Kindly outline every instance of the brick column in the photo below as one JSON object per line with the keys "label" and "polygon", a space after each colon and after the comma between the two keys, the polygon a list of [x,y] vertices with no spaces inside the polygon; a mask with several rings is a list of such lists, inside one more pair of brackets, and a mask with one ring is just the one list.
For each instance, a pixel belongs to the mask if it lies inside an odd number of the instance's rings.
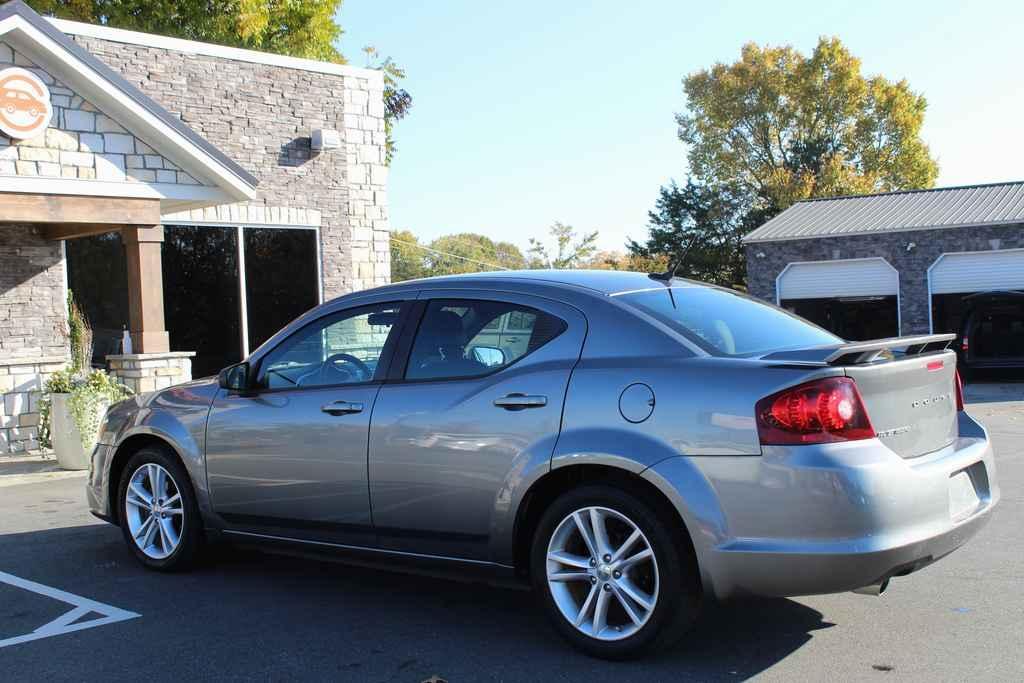
{"label": "brick column", "polygon": [[162,225],[149,226],[130,226],[122,229],[122,239],[126,252],[128,283],[129,323],[134,353],[165,353],[169,351],[169,336],[165,326],[162,277],[161,250],[164,237]]}

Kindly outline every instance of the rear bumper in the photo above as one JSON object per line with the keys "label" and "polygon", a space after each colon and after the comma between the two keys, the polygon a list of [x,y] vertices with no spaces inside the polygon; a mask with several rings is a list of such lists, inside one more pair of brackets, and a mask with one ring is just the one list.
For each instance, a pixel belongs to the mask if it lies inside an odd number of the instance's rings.
{"label": "rear bumper", "polygon": [[[741,595],[787,596],[843,592],[912,572],[958,549],[987,522],[999,498],[992,450],[985,430],[965,413],[960,413],[959,439],[941,451],[913,459],[901,459],[876,439],[823,446],[766,447],[761,458],[691,458],[715,492],[720,519],[695,521],[700,528],[694,538],[706,590],[719,598]],[[978,501],[966,509],[951,501],[951,476],[967,471]]]}

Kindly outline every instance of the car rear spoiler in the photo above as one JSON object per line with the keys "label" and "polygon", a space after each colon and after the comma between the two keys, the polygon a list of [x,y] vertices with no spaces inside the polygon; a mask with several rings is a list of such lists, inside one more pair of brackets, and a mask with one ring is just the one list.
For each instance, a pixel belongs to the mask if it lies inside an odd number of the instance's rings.
{"label": "car rear spoiler", "polygon": [[761,360],[781,362],[820,365],[854,365],[871,363],[887,352],[901,350],[904,357],[945,350],[957,335],[951,333],[937,334],[899,337],[826,346],[778,351],[762,356]]}

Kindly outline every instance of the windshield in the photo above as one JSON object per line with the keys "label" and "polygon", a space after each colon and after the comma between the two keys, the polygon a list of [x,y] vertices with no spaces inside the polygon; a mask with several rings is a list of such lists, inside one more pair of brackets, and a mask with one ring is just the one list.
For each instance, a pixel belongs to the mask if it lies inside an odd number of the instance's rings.
{"label": "windshield", "polygon": [[776,350],[828,345],[843,342],[840,338],[799,317],[741,294],[722,289],[698,285],[675,284],[671,287],[623,293],[614,296],[624,303],[650,315],[713,354],[733,356],[755,355]]}

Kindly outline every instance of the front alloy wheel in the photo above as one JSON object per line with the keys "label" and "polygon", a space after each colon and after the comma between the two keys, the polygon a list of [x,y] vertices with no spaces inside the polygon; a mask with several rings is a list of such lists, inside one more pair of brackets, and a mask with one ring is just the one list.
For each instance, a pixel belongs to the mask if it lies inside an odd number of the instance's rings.
{"label": "front alloy wheel", "polygon": [[133,541],[140,551],[151,559],[162,560],[170,556],[179,546],[185,522],[183,504],[179,487],[170,473],[157,463],[147,463],[137,468],[131,478],[125,494],[127,525]]}
{"label": "front alloy wheel", "polygon": [[165,571],[172,571],[188,568],[204,544],[203,525],[188,474],[178,457],[169,448],[154,445],[142,448],[129,459],[122,472],[119,489],[119,520],[125,540],[141,563],[150,568]]}
{"label": "front alloy wheel", "polygon": [[624,514],[605,507],[594,506],[577,509],[563,519],[552,535],[547,554],[547,581],[552,598],[562,614],[577,630],[590,637],[602,640],[620,640],[633,635],[648,622],[657,604],[659,588],[658,564],[649,542],[637,525]]}

